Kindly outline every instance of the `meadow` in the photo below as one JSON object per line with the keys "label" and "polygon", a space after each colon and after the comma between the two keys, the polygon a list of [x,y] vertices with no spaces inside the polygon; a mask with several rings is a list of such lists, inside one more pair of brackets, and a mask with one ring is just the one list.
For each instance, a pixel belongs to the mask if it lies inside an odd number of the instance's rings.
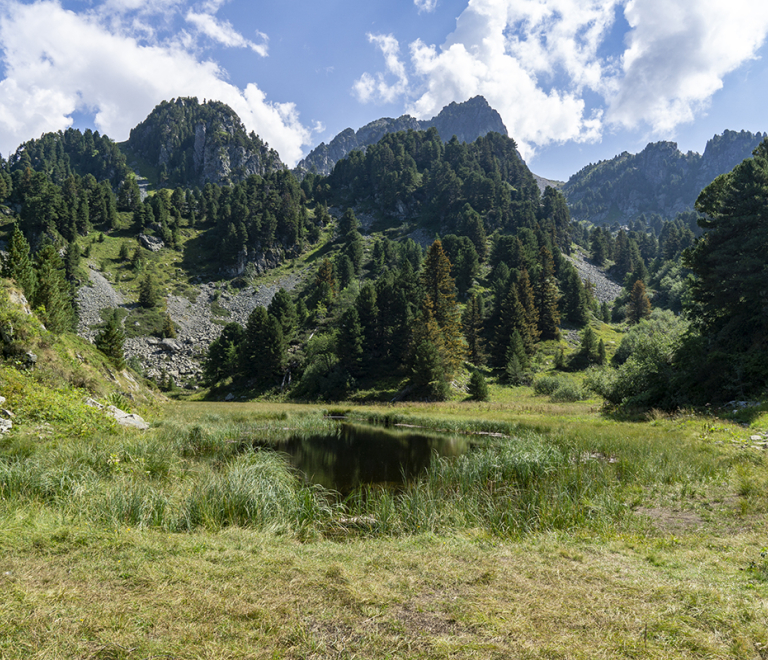
{"label": "meadow", "polygon": [[[623,419],[602,410],[597,400],[557,404],[524,388],[499,388],[489,403],[316,406],[302,404],[178,402],[143,411],[154,427],[145,433],[105,427],[80,437],[35,424],[0,439],[0,658],[744,658],[768,658],[767,451],[749,438],[768,427],[768,416],[760,409],[734,414],[657,414]],[[420,477],[400,488],[367,487],[345,498],[304,481],[278,453],[254,447],[291,434],[333,432],[340,416],[354,422],[469,435],[476,449],[456,459],[437,459]]]}

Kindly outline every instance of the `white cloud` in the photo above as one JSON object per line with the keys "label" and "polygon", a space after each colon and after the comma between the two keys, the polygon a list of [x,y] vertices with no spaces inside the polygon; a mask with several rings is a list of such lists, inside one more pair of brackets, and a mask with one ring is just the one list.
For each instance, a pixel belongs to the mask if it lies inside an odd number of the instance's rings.
{"label": "white cloud", "polygon": [[768,31],[768,3],[749,0],[699,0],[693,3],[686,0],[629,0],[624,14],[632,28],[628,38],[628,47],[623,56],[621,76],[611,82],[607,118],[612,123],[631,128],[647,123],[656,133],[669,134],[678,124],[693,120],[697,112],[704,108],[713,94],[722,88],[724,76],[755,56]]}
{"label": "white cloud", "polygon": [[268,56],[268,49],[267,45],[268,39],[267,35],[259,32],[257,34],[263,43],[257,44],[248,40],[235,30],[229,21],[223,21],[208,13],[197,13],[191,10],[186,14],[186,20],[197,28],[203,34],[226,47],[247,47],[263,57]]}
{"label": "white cloud", "polygon": [[0,16],[0,41],[3,45],[2,60],[6,77],[0,81],[0,150],[7,155],[22,142],[45,132],[64,129],[72,124],[72,112],[94,111],[96,128],[116,140],[126,140],[130,129],[142,120],[161,100],[182,96],[222,100],[236,111],[248,130],[253,130],[277,149],[285,162],[293,165],[302,155],[302,146],[309,143],[311,131],[301,124],[295,104],[270,102],[254,83],[240,89],[226,81],[226,72],[213,62],[200,60],[177,43],[148,45],[130,34],[115,31],[94,13],[84,16],[65,10],[54,0],[46,0],[28,4],[9,2]]}
{"label": "white cloud", "polygon": [[414,4],[418,9],[419,13],[426,12],[431,12],[435,10],[437,4],[437,0],[414,0]]}
{"label": "white cloud", "polygon": [[378,101],[386,103],[392,102],[405,93],[408,87],[408,80],[405,64],[401,61],[398,41],[391,35],[376,35],[368,33],[368,41],[378,46],[385,58],[385,66],[387,73],[395,77],[395,82],[391,84],[387,83],[385,74],[380,73],[375,77],[365,72],[353,85],[353,92],[361,102]]}
{"label": "white cloud", "polygon": [[[456,29],[439,47],[417,40],[410,44],[410,59],[407,67],[398,59],[396,50],[375,42],[387,58],[386,72],[398,81],[387,86],[384,74],[364,74],[355,84],[355,92],[361,101],[412,98],[405,110],[423,119],[433,116],[447,104],[481,94],[496,108],[525,156],[530,158],[535,147],[554,142],[599,140],[606,125],[629,127],[646,126],[658,133],[669,133],[682,122],[691,121],[723,83],[723,77],[756,54],[768,31],[768,3],[745,0],[498,0],[471,0],[457,20]],[[606,43],[617,12],[623,11],[630,26],[623,43]],[[414,0],[418,6],[431,5],[431,0]],[[403,67],[390,65],[390,58]]]}
{"label": "white cloud", "polygon": [[[463,101],[475,95],[482,94],[499,113],[526,158],[532,154],[534,145],[542,145],[554,141],[599,139],[601,131],[601,113],[587,110],[582,95],[583,88],[595,88],[600,84],[603,68],[597,56],[597,49],[612,21],[615,1],[552,0],[548,3],[531,0],[472,0],[457,21],[457,28],[440,48],[429,46],[418,40],[411,44],[411,64],[422,82],[416,98],[406,110],[422,118],[431,117],[450,101]],[[546,90],[541,84],[564,79],[566,84]]]}

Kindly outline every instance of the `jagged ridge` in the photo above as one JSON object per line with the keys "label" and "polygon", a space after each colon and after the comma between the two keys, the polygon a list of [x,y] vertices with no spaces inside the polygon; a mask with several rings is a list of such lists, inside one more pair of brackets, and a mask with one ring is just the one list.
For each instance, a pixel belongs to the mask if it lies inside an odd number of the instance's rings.
{"label": "jagged ridge", "polygon": [[738,132],[727,130],[721,135],[715,135],[707,144],[703,155],[694,152],[682,153],[675,142],[662,142],[650,143],[638,154],[622,153],[611,159],[589,165],[572,176],[562,189],[567,199],[573,220],[583,220],[598,224],[623,223],[634,219],[643,214],[658,214],[668,219],[683,211],[691,210],[701,190],[719,175],[730,171],[739,163],[750,156],[755,147],[766,137],[765,133]]}
{"label": "jagged ridge", "polygon": [[462,142],[471,142],[493,131],[507,136],[508,132],[498,112],[491,107],[483,96],[476,96],[463,103],[452,103],[442,109],[438,115],[429,120],[419,120],[409,115],[404,115],[396,119],[382,118],[365,125],[357,131],[347,128],[332,139],[328,144],[322,143],[312,151],[295,167],[298,173],[314,171],[319,174],[328,175],[335,164],[355,149],[363,150],[367,147],[378,142],[385,134],[408,130],[426,130],[434,126],[445,143],[455,135]]}

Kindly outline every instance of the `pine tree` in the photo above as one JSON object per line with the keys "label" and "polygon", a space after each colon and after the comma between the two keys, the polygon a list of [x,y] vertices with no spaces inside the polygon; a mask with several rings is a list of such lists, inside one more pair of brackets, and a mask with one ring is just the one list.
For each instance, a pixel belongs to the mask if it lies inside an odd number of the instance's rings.
{"label": "pine tree", "polygon": [[28,300],[32,300],[36,286],[36,277],[30,254],[30,246],[17,224],[12,234],[7,255],[3,264],[3,276],[14,279],[21,289]]}
{"label": "pine tree", "polygon": [[430,247],[425,258],[421,277],[425,301],[428,301],[435,321],[440,330],[442,346],[435,347],[443,351],[445,373],[450,379],[464,358],[465,350],[458,313],[458,309],[455,299],[455,283],[450,274],[451,266],[450,262],[444,251],[440,240],[436,240]]}
{"label": "pine tree", "polygon": [[542,246],[539,254],[541,269],[537,292],[538,330],[542,340],[551,340],[559,338],[559,329],[560,315],[558,309],[558,291],[554,271],[554,263],[552,255],[546,246]]}
{"label": "pine tree", "polygon": [[354,376],[359,374],[363,355],[363,346],[364,336],[358,313],[354,306],[347,309],[341,317],[339,327],[339,334],[337,342],[337,353],[341,363],[348,372]]}
{"label": "pine tree", "polygon": [[249,316],[245,330],[241,355],[240,368],[245,374],[252,375],[260,385],[268,385],[274,382],[282,373],[287,357],[287,348],[283,337],[282,328],[279,321],[267,312],[266,308],[260,306],[255,308]]}
{"label": "pine tree", "polygon": [[76,325],[77,317],[70,295],[70,290],[65,278],[64,266],[54,246],[47,243],[37,254],[35,271],[37,284],[32,303],[38,314],[48,330],[57,333],[74,330]]}
{"label": "pine tree", "polygon": [[580,353],[586,357],[589,362],[593,362],[597,360],[598,356],[598,340],[593,330],[590,325],[587,325],[582,333]]}
{"label": "pine tree", "polygon": [[604,340],[601,338],[598,345],[597,363],[603,366],[606,362],[607,357],[606,354],[606,350]]}
{"label": "pine tree", "polygon": [[297,327],[297,320],[296,309],[289,293],[284,288],[280,288],[274,295],[268,307],[268,312],[277,318],[280,323],[285,341],[289,341],[292,339]]}
{"label": "pine tree", "polygon": [[141,281],[139,285],[138,301],[141,306],[145,308],[152,308],[156,307],[159,301],[159,293],[154,278],[151,273],[147,273]]}
{"label": "pine tree", "polygon": [[487,382],[484,376],[480,372],[476,371],[472,373],[468,386],[468,392],[473,400],[480,401],[488,401],[490,397],[489,394],[489,390]]}
{"label": "pine tree", "polygon": [[637,280],[634,284],[627,307],[627,316],[630,323],[637,324],[642,319],[650,316],[651,310],[651,305],[646,292],[645,286],[641,280]]}
{"label": "pine tree", "polygon": [[175,325],[169,313],[166,313],[164,317],[163,324],[161,332],[163,338],[176,338],[176,332]]}
{"label": "pine tree", "polygon": [[523,268],[521,271],[516,284],[518,297],[524,311],[523,328],[520,328],[521,335],[526,345],[526,350],[528,354],[532,354],[534,349],[534,345],[539,339],[540,334],[538,327],[539,315],[536,307],[534,290],[531,285],[527,269]]}
{"label": "pine tree", "polygon": [[115,310],[109,317],[105,325],[95,338],[94,342],[97,348],[109,358],[117,369],[121,370],[125,368],[124,349],[125,336]]}
{"label": "pine tree", "polygon": [[485,359],[482,339],[483,323],[482,314],[480,308],[480,297],[473,293],[467,303],[462,318],[463,329],[468,351],[468,358],[471,363],[476,366],[482,365]]}
{"label": "pine tree", "polygon": [[225,378],[235,374],[238,370],[239,351],[244,335],[244,328],[238,322],[230,322],[223,329],[218,338],[211,343],[203,366],[203,377],[206,383],[213,385]]}

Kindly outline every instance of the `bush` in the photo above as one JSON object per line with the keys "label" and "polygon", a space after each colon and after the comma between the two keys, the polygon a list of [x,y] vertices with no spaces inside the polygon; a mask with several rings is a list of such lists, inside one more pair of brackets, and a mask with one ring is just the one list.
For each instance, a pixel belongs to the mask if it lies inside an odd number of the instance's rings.
{"label": "bush", "polygon": [[550,395],[552,402],[572,402],[581,400],[585,398],[583,390],[575,383],[570,379],[558,376],[543,376],[534,382],[534,392],[539,395]]}

